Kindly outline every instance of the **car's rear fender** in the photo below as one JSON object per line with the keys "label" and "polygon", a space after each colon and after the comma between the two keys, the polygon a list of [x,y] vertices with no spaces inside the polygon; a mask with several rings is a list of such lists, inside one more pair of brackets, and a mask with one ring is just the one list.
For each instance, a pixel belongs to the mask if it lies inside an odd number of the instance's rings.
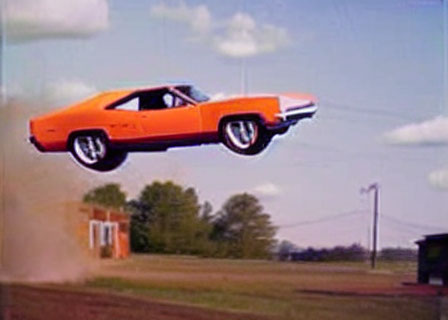
{"label": "car's rear fender", "polygon": [[44,152],[61,152],[65,151],[66,139],[66,134],[61,130],[54,126],[51,118],[44,118],[36,119],[37,118],[30,120],[29,124],[29,128],[30,142],[34,144],[39,151]]}

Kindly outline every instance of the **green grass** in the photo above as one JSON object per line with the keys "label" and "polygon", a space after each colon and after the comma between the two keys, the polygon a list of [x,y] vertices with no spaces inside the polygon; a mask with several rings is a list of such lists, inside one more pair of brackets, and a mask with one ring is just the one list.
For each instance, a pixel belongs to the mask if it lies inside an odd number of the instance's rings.
{"label": "green grass", "polygon": [[376,271],[372,272],[366,263],[335,263],[331,264],[317,263],[284,263],[269,261],[255,261],[212,259],[172,256],[136,256],[126,261],[107,262],[97,276],[86,282],[85,287],[129,295],[134,295],[178,303],[197,305],[205,308],[270,315],[281,319],[437,319],[437,299],[430,298],[394,296],[386,297],[363,296],[325,295],[306,294],[302,290],[335,290],[360,291],[367,290],[386,291],[399,285],[404,280],[410,280],[414,275],[415,265],[395,263],[381,263]]}

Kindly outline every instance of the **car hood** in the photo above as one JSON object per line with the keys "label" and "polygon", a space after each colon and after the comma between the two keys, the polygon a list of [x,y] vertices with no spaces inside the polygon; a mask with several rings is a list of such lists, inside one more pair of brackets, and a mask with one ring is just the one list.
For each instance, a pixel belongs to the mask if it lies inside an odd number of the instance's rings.
{"label": "car hood", "polygon": [[306,107],[317,104],[317,99],[313,95],[304,93],[285,93],[279,94],[260,93],[256,94],[245,95],[223,96],[219,96],[211,99],[208,103],[221,102],[235,102],[241,100],[251,99],[270,98],[274,98],[278,99],[279,103],[279,107],[282,111],[286,111],[287,109],[294,108]]}

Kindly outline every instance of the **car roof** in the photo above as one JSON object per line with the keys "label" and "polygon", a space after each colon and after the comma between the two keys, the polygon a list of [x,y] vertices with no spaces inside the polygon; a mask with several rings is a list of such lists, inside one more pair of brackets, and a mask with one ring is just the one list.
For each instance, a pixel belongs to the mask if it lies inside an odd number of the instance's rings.
{"label": "car roof", "polygon": [[107,94],[122,92],[129,92],[129,93],[148,90],[153,90],[168,89],[177,87],[182,86],[193,86],[192,84],[188,83],[172,83],[168,84],[165,84],[153,86],[148,86],[134,87],[117,89],[107,90],[102,93],[109,93]]}
{"label": "car roof", "polygon": [[191,86],[188,84],[182,83],[184,84],[172,84],[153,86],[148,86],[131,88],[117,89],[108,90],[100,92],[81,101],[77,103],[67,106],[64,110],[79,110],[80,108],[84,109],[97,108],[101,109],[111,104],[132,94],[137,92],[149,90],[153,90],[168,89],[173,88],[179,86]]}

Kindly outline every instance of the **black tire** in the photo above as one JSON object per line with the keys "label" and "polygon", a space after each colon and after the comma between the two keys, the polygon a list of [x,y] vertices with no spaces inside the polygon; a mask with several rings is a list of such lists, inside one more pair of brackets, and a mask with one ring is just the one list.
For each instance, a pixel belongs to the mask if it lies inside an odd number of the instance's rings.
{"label": "black tire", "polygon": [[107,137],[102,131],[90,131],[88,132],[81,132],[73,134],[70,136],[68,148],[71,153],[78,163],[85,167],[96,171],[105,172],[114,170],[122,164],[127,159],[127,152],[110,148]]}
{"label": "black tire", "polygon": [[[221,121],[219,131],[221,142],[229,149],[239,154],[246,155],[255,155],[263,151],[269,144],[272,138],[272,134],[265,128],[259,119],[252,117],[234,117],[232,118],[228,118]],[[245,141],[241,141],[242,135],[238,138],[237,135],[238,130],[241,131],[240,129],[233,130],[232,127],[241,126],[242,124],[246,129],[246,133],[250,131],[249,135],[250,139],[245,139]],[[253,130],[253,136],[251,135]]]}

